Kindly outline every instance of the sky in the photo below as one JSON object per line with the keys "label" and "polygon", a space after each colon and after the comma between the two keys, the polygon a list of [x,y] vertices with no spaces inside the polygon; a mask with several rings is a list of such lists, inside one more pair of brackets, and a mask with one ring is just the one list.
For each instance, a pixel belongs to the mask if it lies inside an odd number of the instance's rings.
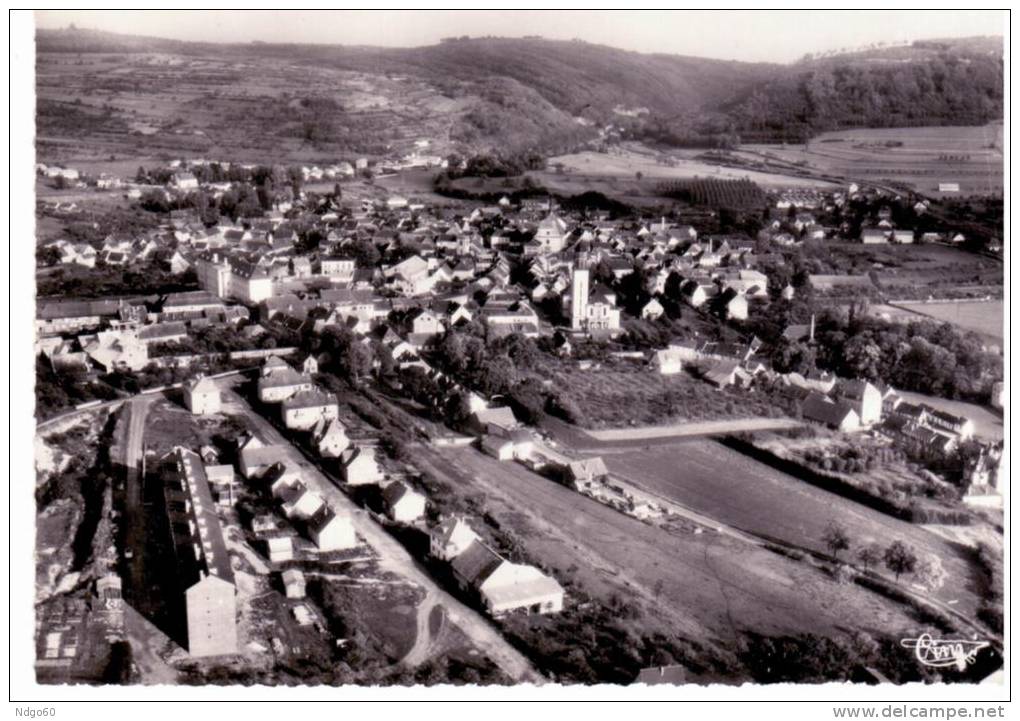
{"label": "sky", "polygon": [[246,11],[152,10],[56,11],[36,11],[38,27],[63,28],[73,23],[78,27],[130,34],[212,42],[245,42],[252,41],[391,46],[432,45],[444,37],[497,35],[507,37],[538,35],[551,39],[577,39],[642,52],[657,52],[746,61],[791,62],[809,53],[930,38],[1004,34],[1006,17],[1002,11],[864,11],[583,11],[489,10],[431,11]]}

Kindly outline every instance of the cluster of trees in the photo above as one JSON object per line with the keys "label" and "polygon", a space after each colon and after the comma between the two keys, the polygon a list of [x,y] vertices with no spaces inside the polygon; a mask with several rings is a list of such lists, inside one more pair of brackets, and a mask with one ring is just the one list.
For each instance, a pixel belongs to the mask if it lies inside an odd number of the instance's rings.
{"label": "cluster of trees", "polygon": [[[242,334],[240,330],[229,324],[215,324],[199,328],[193,328],[187,339],[152,344],[149,351],[150,357],[158,357],[180,355],[219,354],[252,349],[252,340]],[[258,340],[257,347],[263,349],[276,347],[276,339],[267,333]]]}
{"label": "cluster of trees", "polygon": [[[928,320],[905,323],[887,321],[864,313],[864,301],[858,301],[845,316],[836,310],[815,305],[806,293],[790,302],[778,300],[772,302],[765,311],[756,311],[743,327],[767,343],[770,359],[776,371],[805,373],[817,369],[829,370],[843,377],[885,382],[896,388],[953,399],[986,401],[994,383],[1003,378],[1003,360],[999,355],[985,351],[983,341],[976,334],[958,329],[951,324]],[[786,340],[781,332],[790,324],[807,323],[813,313],[816,319],[815,343]]]}
{"label": "cluster of trees", "polygon": [[[505,196],[515,203],[525,198],[551,195],[548,189],[537,183],[529,174],[519,178],[506,177],[503,183],[503,187],[497,190],[481,189],[473,190],[454,183],[452,179],[445,172],[437,175],[433,183],[433,190],[438,194],[457,199],[480,201],[490,203],[495,203]],[[480,177],[477,182],[483,182]]]}
{"label": "cluster of trees", "polygon": [[172,275],[164,264],[158,261],[151,261],[147,263],[124,267],[97,266],[92,269],[77,267],[59,267],[52,272],[40,276],[37,282],[37,296],[41,298],[56,297],[93,297],[158,294],[195,290],[198,286],[197,277],[191,269],[179,275]]}
{"label": "cluster of trees", "polygon": [[818,132],[846,127],[884,127],[934,125],[979,125],[1001,116],[1003,99],[1003,68],[1001,58],[976,54],[965,61],[949,56],[936,57],[924,62],[885,64],[839,64],[781,77],[755,89],[742,100],[722,109],[732,120],[745,142],[786,141],[805,140]]}
{"label": "cluster of trees", "polygon": [[679,118],[651,114],[636,122],[631,123],[624,129],[623,137],[642,141],[656,145],[687,148],[732,149],[740,145],[742,139],[735,129],[734,123],[724,116],[714,113],[698,113],[692,116]]}
{"label": "cluster of trees", "polygon": [[866,632],[858,632],[847,638],[805,634],[796,636],[765,636],[755,633],[748,634],[742,640],[739,656],[756,683],[818,683],[846,681],[858,683],[871,677],[865,669],[877,669],[894,683],[939,681],[938,670],[918,664],[912,655],[904,654],[899,638],[877,638]]}
{"label": "cluster of trees", "polygon": [[544,170],[545,166],[545,157],[535,149],[516,152],[483,153],[470,156],[466,159],[455,153],[447,157],[448,166],[445,172],[446,177],[453,179],[461,177],[512,177],[519,176],[528,171]]}
{"label": "cluster of trees", "polygon": [[348,380],[357,386],[377,366],[381,375],[393,373],[394,362],[387,348],[378,343],[366,344],[344,326],[328,326],[320,333],[315,333],[309,324],[295,344],[316,357],[321,373],[331,374]]}
{"label": "cluster of trees", "polygon": [[814,449],[808,450],[805,454],[805,459],[808,463],[817,466],[823,470],[845,473],[861,473],[873,471],[880,463],[888,463],[894,460],[902,458],[902,453],[890,447],[885,447],[857,445],[843,447],[837,456]]}
{"label": "cluster of trees", "polygon": [[[548,388],[537,378],[544,354],[535,341],[519,334],[510,334],[485,340],[484,329],[474,324],[463,328],[449,330],[440,341],[430,356],[439,368],[462,381],[466,386],[488,397],[502,396],[514,411],[519,420],[535,424],[546,412],[571,422],[577,422],[582,414],[572,400],[558,390]],[[442,407],[452,413],[446,420],[460,421],[460,402],[467,399],[457,399],[452,408]]]}
{"label": "cluster of trees", "polygon": [[[300,167],[268,166],[259,166],[249,171],[234,173],[231,165],[231,173],[242,177],[237,180],[231,179],[232,187],[217,197],[202,189],[183,194],[170,194],[160,188],[153,188],[144,192],[138,204],[145,210],[152,213],[166,213],[173,210],[194,209],[205,226],[215,225],[223,215],[236,221],[240,217],[258,217],[281,202],[291,200],[302,195],[303,177]],[[149,172],[140,167],[138,173],[138,181],[165,184],[174,173],[166,169]],[[196,168],[196,178],[200,171],[205,177],[216,177],[210,167],[221,167],[216,164]]]}
{"label": "cluster of trees", "polygon": [[[658,633],[651,634],[640,631],[641,610],[618,595],[612,595],[607,602],[587,598],[565,610],[557,618],[555,624],[535,624],[524,617],[512,616],[500,623],[507,638],[531,657],[553,680],[563,683],[633,683],[641,669],[652,666],[681,664],[695,671],[703,670],[707,666],[726,663],[716,652],[687,640]],[[568,589],[573,598],[583,593],[580,589]],[[731,675],[737,670],[728,666],[725,671]]]}
{"label": "cluster of trees", "polygon": [[1002,551],[982,542],[978,546],[976,553],[977,564],[985,576],[984,580],[987,591],[983,597],[981,606],[978,612],[978,617],[994,631],[1001,634],[1004,626],[1003,604],[1004,584],[1003,572],[1004,566]]}
{"label": "cluster of trees", "polygon": [[[884,549],[876,543],[868,543],[857,549],[856,558],[864,568],[868,571],[882,563],[889,572],[893,573],[897,581],[904,575],[914,574],[919,582],[933,590],[941,586],[945,575],[939,558],[934,556],[926,561],[919,558],[915,550],[899,540],[894,540]],[[846,528],[836,522],[830,522],[825,529],[821,539],[830,555],[838,561],[842,553],[851,549],[851,538]]]}
{"label": "cluster of trees", "polygon": [[[200,183],[219,183],[223,182],[240,183],[252,182],[254,169],[244,167],[236,162],[225,167],[218,162],[212,162],[205,164],[190,166],[187,171],[192,173]],[[164,166],[148,169],[143,166],[139,166],[134,179],[141,184],[168,185],[179,170]]]}
{"label": "cluster of trees", "polygon": [[35,377],[36,418],[45,419],[56,415],[63,411],[80,404],[97,400],[114,400],[118,395],[114,389],[105,384],[92,380],[85,369],[77,366],[69,366],[56,371],[45,357],[41,355],[37,358]]}
{"label": "cluster of trees", "polygon": [[959,331],[950,324],[925,321],[904,324],[888,322],[872,317],[852,313],[847,321],[832,314],[824,314],[819,321],[817,333],[819,364],[834,371],[840,376],[887,382],[897,388],[950,398],[960,398],[984,401],[988,398],[993,383],[1002,378],[1002,358],[984,351],[982,341],[973,333]]}

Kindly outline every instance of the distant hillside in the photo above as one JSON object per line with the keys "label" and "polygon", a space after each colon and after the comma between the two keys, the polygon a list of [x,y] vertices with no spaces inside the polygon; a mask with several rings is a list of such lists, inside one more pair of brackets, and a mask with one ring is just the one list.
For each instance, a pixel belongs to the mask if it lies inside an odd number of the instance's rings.
{"label": "distant hillside", "polygon": [[200,55],[214,50],[219,54],[282,58],[294,63],[307,63],[369,73],[412,73],[443,87],[459,81],[481,82],[496,77],[508,77],[533,90],[566,113],[577,115],[586,112],[608,118],[616,105],[643,107],[667,113],[676,113],[719,102],[752,84],[774,76],[782,66],[706,59],[662,54],[644,54],[576,41],[558,41],[535,38],[498,38],[452,39],[436,45],[414,48],[391,48],[257,43],[220,45],[128,36],[85,30],[38,31],[36,44],[40,52],[163,52]]}
{"label": "distant hillside", "polygon": [[820,132],[848,127],[885,127],[927,125],[978,125],[1002,118],[1004,81],[1001,38],[973,38],[964,40],[916,42],[912,45],[868,50],[827,57],[806,59],[790,67],[788,73],[719,106],[718,110],[731,119],[744,140],[781,137],[794,140]]}
{"label": "distant hillside", "polygon": [[[421,113],[404,117],[404,127],[373,137],[373,143],[441,127],[444,140],[468,149],[560,151],[595,138],[597,128],[612,122],[630,137],[676,144],[724,144],[738,141],[790,139],[849,126],[885,126],[927,124],[979,124],[1002,115],[1003,88],[1001,39],[939,40],[807,59],[791,65],[757,64],[625,51],[587,43],[525,38],[454,39],[415,49],[257,43],[239,44],[194,43],[81,30],[38,31],[36,44],[40,53],[162,54],[240,63],[271,63],[280,70],[306,67],[312,72],[359,73],[398,85],[408,79],[423,85],[435,100],[422,96],[421,108],[453,104],[440,117]],[[373,115],[349,113],[343,98],[336,98],[346,112],[305,132],[310,143],[358,146],[350,128],[378,129],[382,110]],[[286,118],[286,105],[276,109],[267,97],[258,111],[267,118]],[[293,94],[308,92],[301,82],[295,82]],[[346,128],[349,135],[334,137]]]}

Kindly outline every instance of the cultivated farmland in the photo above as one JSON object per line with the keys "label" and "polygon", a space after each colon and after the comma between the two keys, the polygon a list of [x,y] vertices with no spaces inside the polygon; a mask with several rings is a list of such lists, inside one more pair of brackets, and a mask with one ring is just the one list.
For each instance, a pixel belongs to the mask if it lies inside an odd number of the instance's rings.
{"label": "cultivated farmland", "polygon": [[558,370],[552,373],[552,387],[565,390],[580,408],[585,426],[597,429],[627,426],[664,425],[685,421],[742,418],[753,416],[777,416],[781,413],[766,398],[735,391],[719,390],[685,373],[664,376],[641,365],[630,369]]}
{"label": "cultivated farmland", "polygon": [[832,184],[808,178],[798,177],[794,174],[771,173],[741,168],[726,167],[699,159],[703,151],[679,150],[659,152],[637,143],[628,143],[611,148],[611,152],[586,151],[549,158],[547,172],[536,174],[542,183],[557,183],[558,174],[554,171],[561,165],[563,173],[570,176],[580,176],[586,180],[599,179],[633,179],[639,172],[645,179],[666,180],[698,179],[735,180],[746,179],[768,189],[803,187],[826,187]]}
{"label": "cultivated farmland", "polygon": [[[1001,194],[1003,190],[1003,127],[1000,123],[984,126],[964,127],[860,128],[825,133],[802,145],[742,145],[740,156],[749,161],[770,160],[821,173],[878,183],[887,182],[908,185],[927,195],[946,196],[985,194]],[[959,191],[941,192],[939,186],[948,183],[958,183]]]}

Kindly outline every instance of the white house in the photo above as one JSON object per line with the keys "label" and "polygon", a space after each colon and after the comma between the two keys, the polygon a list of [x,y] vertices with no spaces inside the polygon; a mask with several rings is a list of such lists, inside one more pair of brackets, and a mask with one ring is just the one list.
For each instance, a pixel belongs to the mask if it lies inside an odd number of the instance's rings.
{"label": "white house", "polygon": [[367,447],[356,447],[345,450],[341,455],[340,460],[342,473],[347,484],[351,485],[374,484],[382,480],[383,476],[375,458],[374,449]]}
{"label": "white house", "polygon": [[292,430],[309,430],[313,428],[321,421],[332,421],[337,419],[339,410],[335,395],[313,389],[299,392],[284,401],[281,408],[282,418],[286,427]]}
{"label": "white house", "polygon": [[401,481],[395,481],[387,486],[383,492],[383,499],[388,515],[395,521],[403,523],[411,523],[421,518],[425,514],[426,502],[425,496],[415,491]]}
{"label": "white house", "polygon": [[319,511],[308,519],[307,526],[309,536],[320,552],[326,552],[349,549],[357,546],[357,539],[352,519],[346,516],[340,516],[327,506],[323,506]]}
{"label": "white house", "polygon": [[477,592],[487,611],[495,617],[501,617],[515,611],[522,611],[526,613],[555,613],[562,610],[564,593],[559,583],[536,568],[507,561],[482,542],[474,539],[469,546],[454,557],[451,563],[453,575],[464,590],[471,589]]}
{"label": "white house", "polygon": [[294,556],[293,540],[291,536],[279,536],[266,539],[267,553],[268,560],[273,563],[277,563],[292,560]]}
{"label": "white house", "polygon": [[306,520],[311,518],[325,506],[324,501],[319,495],[311,491],[301,482],[290,483],[274,486],[273,494],[280,502],[285,515],[290,519]]}
{"label": "white house", "polygon": [[836,385],[834,395],[851,406],[856,411],[860,425],[871,425],[882,421],[883,405],[883,394],[878,388],[869,382],[862,380],[842,381]]}
{"label": "white house", "polygon": [[219,389],[211,378],[202,377],[189,382],[184,385],[183,392],[185,405],[194,415],[203,415],[219,413],[221,408],[221,399]]}
{"label": "white house", "polygon": [[663,315],[665,311],[658,299],[653,298],[641,308],[641,318],[649,320],[654,320],[659,319]]}
{"label": "white house", "polygon": [[464,551],[474,542],[481,539],[462,518],[453,517],[445,520],[435,527],[430,533],[430,552],[432,556],[444,561],[450,561]]}
{"label": "white house", "polygon": [[298,373],[288,366],[283,369],[275,370],[267,375],[263,375],[259,378],[257,386],[259,399],[264,403],[280,403],[302,392],[311,391],[314,387],[312,380],[307,376]]}
{"label": "white house", "polygon": [[282,578],[285,590],[285,594],[288,599],[301,599],[305,597],[306,593],[306,583],[304,574],[299,569],[288,569],[283,571]]}
{"label": "white house", "polygon": [[327,458],[338,458],[350,445],[350,441],[343,423],[336,419],[320,419],[312,431],[314,441],[320,456]]}
{"label": "white house", "polygon": [[670,375],[680,373],[683,368],[683,353],[678,350],[668,348],[656,351],[652,359],[652,367],[662,375]]}

